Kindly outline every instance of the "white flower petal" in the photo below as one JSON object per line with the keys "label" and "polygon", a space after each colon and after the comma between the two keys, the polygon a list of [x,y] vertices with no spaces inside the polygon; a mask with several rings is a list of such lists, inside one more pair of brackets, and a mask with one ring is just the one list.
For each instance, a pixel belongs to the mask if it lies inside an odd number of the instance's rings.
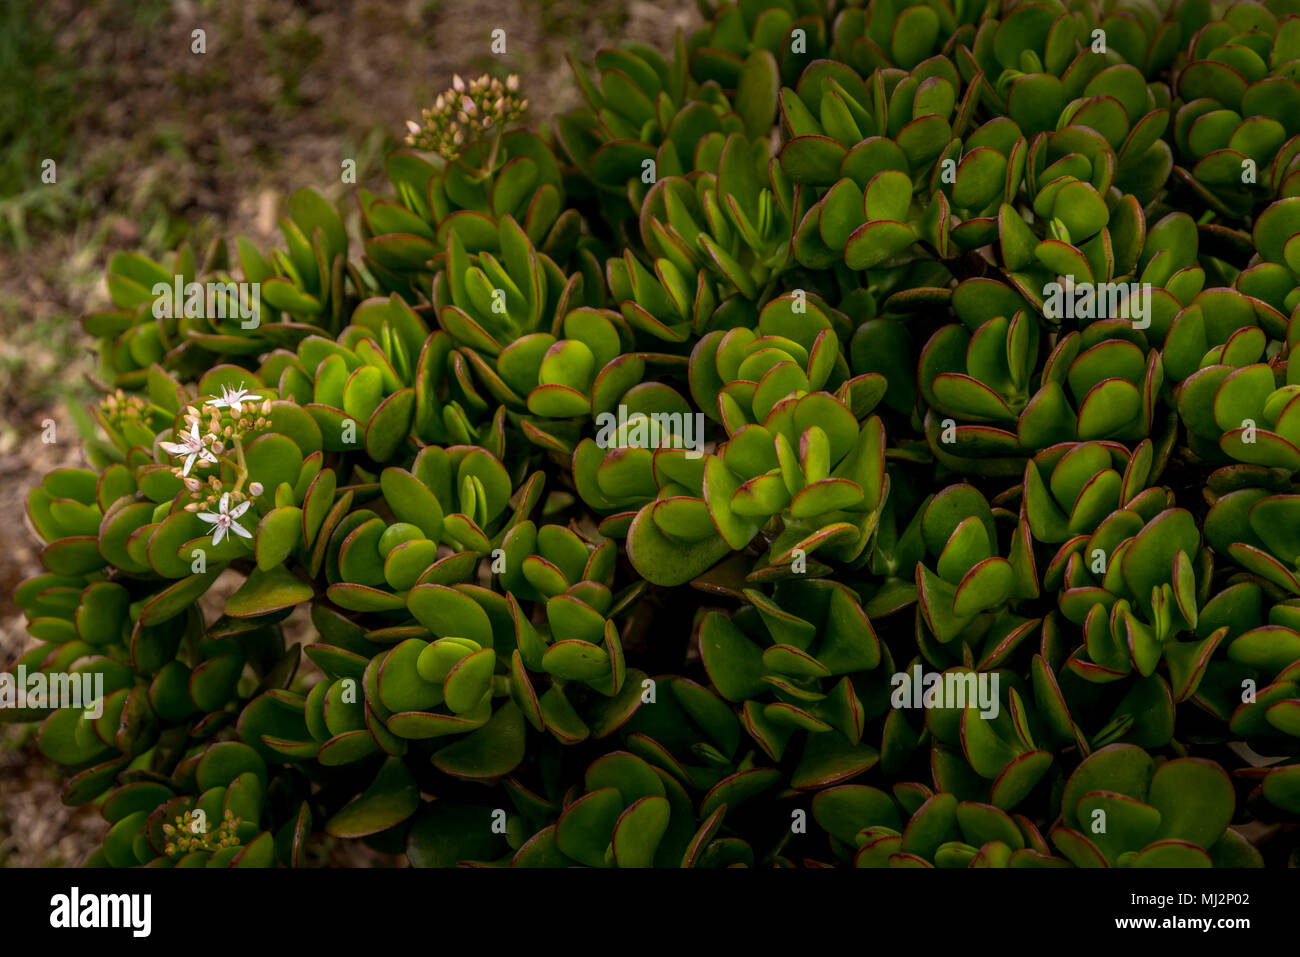
{"label": "white flower petal", "polygon": [[244,501],[238,505],[228,513],[232,519],[240,517],[243,513],[247,511],[251,504],[251,501]]}
{"label": "white flower petal", "polygon": [[246,538],[252,538],[253,536],[242,526],[238,522],[232,521],[231,524],[231,530]]}
{"label": "white flower petal", "polygon": [[217,524],[214,534],[213,541],[214,546],[219,544],[226,533],[226,527]]}
{"label": "white flower petal", "polygon": [[224,492],[219,502],[219,511],[223,514],[228,514],[229,510],[229,492]]}
{"label": "white flower petal", "polygon": [[219,514],[208,512],[199,512],[201,513],[196,513],[198,518],[211,524],[215,524],[218,523],[221,517]]}

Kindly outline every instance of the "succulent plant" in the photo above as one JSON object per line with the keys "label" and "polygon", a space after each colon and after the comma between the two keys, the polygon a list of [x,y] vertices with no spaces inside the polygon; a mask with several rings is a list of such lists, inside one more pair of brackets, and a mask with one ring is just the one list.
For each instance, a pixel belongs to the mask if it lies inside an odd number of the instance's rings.
{"label": "succulent plant", "polygon": [[1177,172],[1209,206],[1234,218],[1248,213],[1258,200],[1269,195],[1292,195],[1287,180],[1297,144],[1291,142],[1299,131],[1290,104],[1295,102],[1294,61],[1300,58],[1300,33],[1291,17],[1280,19],[1266,8],[1247,4],[1232,4],[1223,18],[1203,24],[1192,38],[1186,63],[1178,70],[1176,88],[1181,104],[1175,119],[1175,139],[1188,167]]}
{"label": "succulent plant", "polygon": [[959,800],[950,793],[933,793],[922,785],[913,784],[905,790],[898,788],[894,797],[871,786],[843,785],[819,793],[812,809],[817,820],[830,833],[834,846],[857,867],[942,867],[1042,867],[1069,866],[1065,860],[1050,854],[1046,841],[1032,822],[1020,815],[1014,817],[987,803]]}
{"label": "succulent plant", "polygon": [[1258,865],[1258,852],[1228,827],[1235,809],[1235,795],[1229,778],[1217,764],[1200,758],[1174,758],[1156,767],[1150,756],[1134,745],[1115,744],[1093,753],[1073,772],[1062,793],[1061,824],[1050,832],[1053,844],[1077,866],[1168,867],[1241,866]]}
{"label": "succulent plant", "polygon": [[[779,761],[801,730],[808,733],[790,783],[798,789],[821,787],[861,773],[877,762],[878,750],[860,743],[865,721],[883,709],[881,686],[859,690],[854,679],[863,679],[881,663],[881,650],[869,621],[847,587],[832,581],[780,582],[770,598],[753,589],[746,592],[750,607],[730,621],[715,611],[701,623],[701,660],[714,686],[725,699],[742,704],[741,715],[745,730],[772,760]],[[744,627],[760,632],[757,637],[745,633]]]}
{"label": "succulent plant", "polygon": [[1016,624],[1015,616],[1008,613],[1007,604],[1038,597],[1039,585],[1026,523],[1019,523],[1012,533],[1006,559],[1001,555],[993,512],[975,487],[961,484],[950,486],[924,503],[920,529],[928,557],[916,565],[919,610],[931,634],[941,644],[955,639],[978,621],[982,632],[991,618],[998,620],[995,629]]}
{"label": "succulent plant", "polygon": [[387,191],[357,190],[358,236],[324,195],[305,189],[289,198],[283,249],[182,247],[156,261],[121,251],[107,264],[110,305],[83,320],[98,345],[100,401],[81,420],[86,467],[53,469],[27,496],[44,570],[15,591],[34,643],[14,665],[48,687],[91,689],[87,699],[1,699],[3,720],[38,722],[40,751],[66,775],[65,802],[98,805],[111,827],[89,863],[116,866],[297,866],[324,861],[322,838],[359,841],[420,866],[1252,867],[1300,859],[1300,319],[1295,59],[1300,19],[1288,4],[990,3],[745,0],[702,4],[707,23],[667,53],[629,42],[574,70],[584,103],[541,132],[515,126],[525,105],[516,78],[454,79],[386,164]]}

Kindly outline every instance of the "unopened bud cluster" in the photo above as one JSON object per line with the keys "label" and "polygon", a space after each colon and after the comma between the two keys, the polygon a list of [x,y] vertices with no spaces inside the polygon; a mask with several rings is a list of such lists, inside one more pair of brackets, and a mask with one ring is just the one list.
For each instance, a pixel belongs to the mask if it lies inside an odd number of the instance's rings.
{"label": "unopened bud cluster", "polygon": [[466,83],[459,75],[454,75],[452,88],[436,97],[433,107],[422,110],[422,123],[407,121],[409,132],[406,143],[420,150],[438,153],[449,161],[457,158],[472,144],[490,130],[497,130],[521,118],[527,109],[528,101],[520,97],[518,76],[511,74],[504,84],[495,77],[483,75]]}
{"label": "unopened bud cluster", "polygon": [[[185,428],[181,431],[177,442],[160,442],[163,450],[184,460],[172,470],[184,483],[192,499],[184,508],[213,526],[213,545],[218,544],[228,532],[250,539],[252,534],[236,521],[251,506],[251,499],[261,495],[264,490],[260,482],[250,481],[247,494],[242,490],[249,477],[244,457],[242,439],[251,432],[271,427],[271,399],[249,393],[241,386],[234,389],[223,387],[221,397],[208,400],[202,408],[188,408],[184,415]],[[228,490],[218,474],[210,474],[205,481],[189,473],[195,465],[218,464],[224,462],[236,471],[234,486]]]}
{"label": "unopened bud cluster", "polygon": [[139,396],[126,395],[122,389],[118,389],[108,395],[99,403],[105,420],[111,427],[120,429],[128,421],[146,422],[147,402]]}

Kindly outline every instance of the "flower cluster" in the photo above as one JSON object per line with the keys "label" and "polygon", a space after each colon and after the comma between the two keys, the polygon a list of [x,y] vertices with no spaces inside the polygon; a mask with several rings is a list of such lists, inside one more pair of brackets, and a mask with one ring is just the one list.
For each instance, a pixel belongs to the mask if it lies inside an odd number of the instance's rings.
{"label": "flower cluster", "polygon": [[483,75],[467,83],[458,75],[453,76],[453,87],[437,97],[433,107],[422,111],[422,124],[408,120],[409,134],[405,141],[418,149],[437,153],[449,161],[457,158],[476,140],[490,131],[498,131],[522,117],[529,103],[518,95],[518,76],[511,74],[504,84],[495,77]]}
{"label": "flower cluster", "polygon": [[205,828],[195,834],[193,827],[195,819],[194,812],[187,811],[184,815],[178,815],[175,819],[175,825],[163,824],[162,830],[167,839],[165,850],[168,856],[184,855],[198,851],[210,852],[239,845],[240,841],[237,831],[242,819],[234,816],[232,811],[227,809],[221,822],[215,831],[209,833]]}
{"label": "flower cluster", "polygon": [[[228,534],[251,538],[251,533],[236,521],[250,508],[251,501],[242,491],[249,476],[243,454],[242,439],[251,431],[269,426],[270,400],[247,392],[242,383],[234,389],[223,386],[221,396],[207,401],[204,408],[208,416],[205,431],[199,430],[204,410],[191,408],[182,417],[189,430],[181,433],[179,442],[160,442],[160,447],[170,454],[184,459],[183,464],[172,468],[175,475],[183,478],[193,500],[184,507],[213,526],[213,544],[217,545]],[[236,473],[234,488],[228,490],[218,475],[208,475],[206,485],[198,478],[189,474],[196,461],[199,465],[228,463]],[[255,481],[248,484],[248,494],[255,498],[263,492],[261,484]]]}

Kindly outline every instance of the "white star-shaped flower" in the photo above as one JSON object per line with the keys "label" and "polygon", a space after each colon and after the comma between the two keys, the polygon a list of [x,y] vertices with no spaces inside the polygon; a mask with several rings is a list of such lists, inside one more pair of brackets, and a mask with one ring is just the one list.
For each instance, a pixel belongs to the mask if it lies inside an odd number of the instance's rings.
{"label": "white star-shaped flower", "polygon": [[242,403],[251,403],[261,401],[260,395],[252,395],[245,390],[241,381],[239,388],[231,389],[223,385],[221,398],[207,400],[206,405],[214,407],[228,407],[237,416],[241,410]]}
{"label": "white star-shaped flower", "polygon": [[205,512],[197,513],[197,517],[209,523],[214,526],[213,545],[218,545],[228,532],[247,538],[253,538],[252,534],[235,521],[250,507],[251,501],[245,501],[236,506],[232,511],[229,507],[229,493],[224,493],[219,502],[217,513]]}
{"label": "white star-shaped flower", "polygon": [[216,463],[216,456],[204,445],[197,420],[193,422],[191,431],[187,433],[182,432],[180,436],[181,442],[159,442],[162,449],[171,455],[185,457],[182,475],[187,477],[196,459],[201,462]]}

